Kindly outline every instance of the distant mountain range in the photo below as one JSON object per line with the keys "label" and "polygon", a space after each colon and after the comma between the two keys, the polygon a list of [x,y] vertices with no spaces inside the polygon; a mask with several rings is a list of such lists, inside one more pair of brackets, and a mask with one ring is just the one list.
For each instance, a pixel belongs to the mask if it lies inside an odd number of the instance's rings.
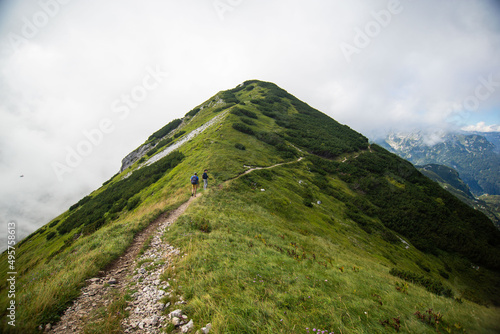
{"label": "distant mountain range", "polygon": [[421,131],[411,133],[391,133],[383,140],[376,140],[377,143],[390,151],[411,162],[425,175],[436,182],[472,207],[485,213],[499,229],[500,226],[500,132],[457,132],[453,133],[441,132],[426,133]]}
{"label": "distant mountain range", "polygon": [[432,133],[417,132],[413,133],[391,133],[383,140],[375,141],[380,145],[416,165],[439,164],[453,168],[460,174],[460,178],[468,185],[472,193],[477,197],[484,195],[500,195],[500,132],[479,133],[475,132],[445,133]]}

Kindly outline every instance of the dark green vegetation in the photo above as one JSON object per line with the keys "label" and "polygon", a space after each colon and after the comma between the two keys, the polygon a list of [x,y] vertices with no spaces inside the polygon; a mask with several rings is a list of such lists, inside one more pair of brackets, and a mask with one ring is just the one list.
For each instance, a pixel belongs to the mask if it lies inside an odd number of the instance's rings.
{"label": "dark green vegetation", "polygon": [[[401,278],[406,281],[408,281],[425,287],[428,291],[433,293],[437,295],[441,295],[449,298],[453,297],[453,291],[449,288],[445,288],[443,284],[439,281],[433,279],[427,278],[423,275],[414,273],[409,271],[400,270],[392,268],[389,273],[394,276]],[[443,274],[447,276],[449,274]]]}
{"label": "dark green vegetation", "polygon": [[192,117],[194,117],[200,110],[200,108],[195,108],[187,113],[186,114],[185,116]]}
{"label": "dark green vegetation", "polygon": [[175,152],[158,161],[157,163],[142,168],[133,172],[130,176],[115,183],[93,197],[86,196],[84,203],[78,202],[77,205],[79,209],[72,213],[58,225],[57,230],[60,234],[65,234],[82,225],[86,226],[83,233],[88,234],[92,233],[103,225],[106,221],[116,219],[116,214],[120,212],[126,207],[129,211],[139,204],[140,199],[133,196],[157,181],[170,169],[176,166],[184,157],[182,153]]}
{"label": "dark green vegetation", "polygon": [[443,188],[450,192],[462,201],[477,210],[483,212],[500,230],[500,204],[499,195],[484,195],[478,198],[474,197],[469,188],[461,179],[455,170],[446,166],[433,164],[429,164],[424,166],[416,166],[420,172],[432,180],[439,183]]}
{"label": "dark green vegetation", "polygon": [[477,211],[472,210],[466,205],[420,173],[406,161],[396,157],[378,146],[372,145],[370,152],[366,152],[355,159],[347,161],[338,167],[339,177],[346,182],[350,184],[352,189],[363,195],[350,207],[353,212],[360,212],[369,217],[376,217],[387,227],[409,238],[416,247],[428,253],[437,254],[439,250],[458,253],[472,261],[496,270],[500,269],[500,233],[485,215]]}
{"label": "dark green vegetation", "polygon": [[[163,237],[165,241],[181,249],[183,255],[164,276],[174,288],[166,314],[179,306],[195,322],[195,330],[210,322],[215,333],[306,333],[314,328],[337,333],[382,333],[387,332],[434,333],[438,327],[441,332],[498,333],[500,233],[482,213],[475,211],[425,177],[408,162],[375,145],[370,145],[364,136],[335,121],[271,83],[252,80],[217,95],[188,113],[179,125],[152,139],[159,145],[168,132],[187,134],[219,116],[216,122],[168,156],[149,166],[133,165],[34,234],[19,249],[19,283],[23,288],[18,299],[25,305],[18,318],[24,332],[32,332],[40,324],[54,321],[77,294],[81,285],[123,252],[133,236],[161,213],[176,207],[189,198],[189,175],[207,168],[211,177],[209,185]],[[91,331],[119,332],[127,295],[115,295],[109,307],[97,308],[88,320],[104,318]],[[0,301],[3,311],[7,302],[4,284]],[[184,305],[174,305],[180,295],[188,302]],[[85,227],[99,224],[100,228],[86,231]]]}
{"label": "dark green vegetation", "polygon": [[471,199],[475,199],[466,183],[460,178],[458,172],[451,168],[443,165],[432,164],[428,164],[423,166],[416,166],[417,169],[423,174],[429,178],[443,185],[450,186],[455,196],[459,197],[463,197]]}
{"label": "dark green vegetation", "polygon": [[148,139],[149,140],[159,139],[162,138],[167,135],[174,130],[182,123],[182,119],[175,119],[166,125],[156,132],[151,135]]}

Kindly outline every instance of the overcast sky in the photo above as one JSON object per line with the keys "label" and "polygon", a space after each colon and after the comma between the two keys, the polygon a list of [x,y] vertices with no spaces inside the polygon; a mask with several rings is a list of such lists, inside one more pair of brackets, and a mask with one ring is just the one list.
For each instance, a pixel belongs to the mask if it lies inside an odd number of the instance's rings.
{"label": "overcast sky", "polygon": [[[500,6],[498,1],[442,0],[397,1],[357,0],[177,0],[53,0],[27,1],[2,0],[0,6],[0,219],[4,246],[8,221],[16,221],[18,237],[26,236],[99,186],[119,170],[122,158],[141,144],[154,132],[173,119],[178,118],[219,91],[232,88],[246,80],[257,79],[273,82],[314,107],[371,138],[393,130],[460,128],[488,131],[500,129]],[[85,152],[78,159],[70,152]]]}

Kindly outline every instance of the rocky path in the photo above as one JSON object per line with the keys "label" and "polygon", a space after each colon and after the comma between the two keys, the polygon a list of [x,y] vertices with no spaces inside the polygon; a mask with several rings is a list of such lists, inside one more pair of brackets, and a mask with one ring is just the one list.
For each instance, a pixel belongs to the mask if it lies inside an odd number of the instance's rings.
{"label": "rocky path", "polygon": [[[171,306],[160,301],[171,293],[169,281],[161,281],[160,276],[170,265],[174,257],[182,256],[179,250],[162,241],[161,237],[168,229],[196,198],[192,197],[178,208],[170,213],[161,216],[135,237],[132,244],[121,257],[109,266],[107,270],[100,272],[100,276],[88,280],[89,284],[82,289],[82,293],[66,311],[59,322],[52,328],[48,328],[50,333],[80,333],[93,310],[99,307],[108,305],[112,299],[112,293],[117,291],[123,293],[128,290],[134,291],[126,309],[130,313],[128,317],[122,320],[122,330],[126,333],[160,333],[162,328],[169,322],[174,322],[181,332],[188,332],[193,327],[193,323],[186,318],[178,309],[167,316],[163,315],[163,308]],[[150,242],[149,246],[142,255],[138,256],[146,241]],[[202,333],[208,333],[208,328],[203,328]],[[184,303],[181,296],[177,303]]]}

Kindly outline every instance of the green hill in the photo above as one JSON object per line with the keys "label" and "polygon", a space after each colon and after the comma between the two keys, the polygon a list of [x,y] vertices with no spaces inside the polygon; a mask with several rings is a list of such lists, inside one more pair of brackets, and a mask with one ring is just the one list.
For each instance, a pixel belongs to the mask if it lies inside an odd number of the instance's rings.
{"label": "green hill", "polygon": [[[416,333],[497,333],[500,297],[500,233],[485,215],[472,209],[423,175],[408,162],[376,145],[370,145],[365,137],[306,104],[272,83],[252,80],[217,95],[156,132],[127,158],[121,172],[58,217],[15,246],[16,290],[16,328],[2,322],[2,332],[34,333],[40,324],[53,323],[78,295],[86,280],[97,275],[123,253],[135,235],[162,214],[173,210],[190,198],[189,176],[208,168],[211,177],[209,187],[165,233],[164,240],[183,252],[162,276],[171,283],[173,291],[167,299],[171,303],[164,313],[180,308],[194,320],[196,330],[210,321],[213,333],[314,333],[318,330],[339,333],[372,333],[393,332]],[[1,258],[0,300],[2,319],[8,319],[8,254],[4,252]],[[128,311],[118,314],[111,303],[105,313],[124,317]],[[173,325],[165,325],[166,332],[179,332]],[[120,332],[119,323],[106,332]],[[130,292],[122,291],[120,298],[127,299]],[[187,304],[176,304],[182,295]]]}
{"label": "green hill", "polygon": [[500,211],[498,207],[498,195],[484,195],[479,198],[475,198],[466,184],[460,179],[458,172],[451,168],[446,166],[434,164],[423,165],[415,167],[423,174],[441,185],[442,187],[450,192],[462,201],[472,207],[482,212],[489,217],[492,222],[500,229]]}

